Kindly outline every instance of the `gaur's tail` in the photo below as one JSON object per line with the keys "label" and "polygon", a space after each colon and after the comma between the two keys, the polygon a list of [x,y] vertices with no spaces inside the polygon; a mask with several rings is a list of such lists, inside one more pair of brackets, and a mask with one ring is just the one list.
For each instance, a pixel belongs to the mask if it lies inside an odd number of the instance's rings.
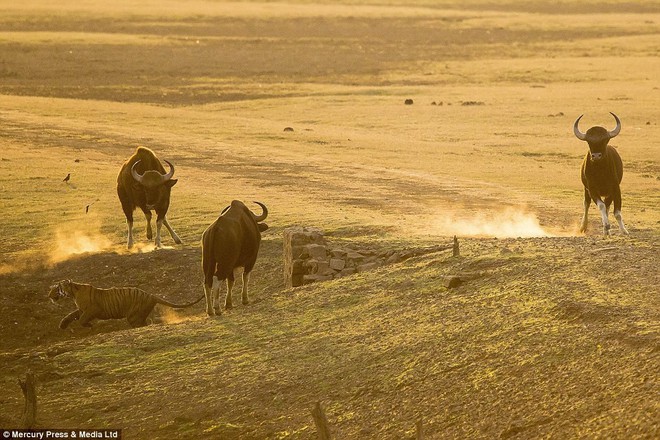
{"label": "gaur's tail", "polygon": [[158,304],[160,304],[168,306],[174,308],[185,308],[190,307],[196,304],[202,300],[204,297],[205,299],[205,294],[202,294],[199,298],[191,302],[182,304],[178,304],[170,302],[164,299],[159,297],[155,297]]}

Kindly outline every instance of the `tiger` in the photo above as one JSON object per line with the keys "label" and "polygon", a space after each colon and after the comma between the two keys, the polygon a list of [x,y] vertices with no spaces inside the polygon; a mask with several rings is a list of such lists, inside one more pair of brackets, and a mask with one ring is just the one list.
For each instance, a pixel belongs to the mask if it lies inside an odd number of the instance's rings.
{"label": "tiger", "polygon": [[133,328],[145,326],[149,315],[153,310],[156,304],[160,304],[175,308],[184,308],[192,306],[202,300],[206,296],[203,294],[192,302],[184,304],[176,304],[134,287],[114,287],[106,289],[95,287],[89,284],[78,283],[69,279],[58,282],[51,286],[47,297],[54,303],[63,298],[72,298],[78,308],[64,317],[59,324],[59,329],[66,329],[71,322],[78,320],[83,327],[92,327],[91,321],[95,319],[105,320],[126,318],[128,322]]}

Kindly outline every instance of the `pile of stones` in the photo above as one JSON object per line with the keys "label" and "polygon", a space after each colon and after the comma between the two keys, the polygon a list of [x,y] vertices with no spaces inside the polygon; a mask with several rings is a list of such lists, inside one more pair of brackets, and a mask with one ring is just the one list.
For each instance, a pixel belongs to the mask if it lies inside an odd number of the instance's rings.
{"label": "pile of stones", "polygon": [[[397,263],[414,256],[453,248],[449,246],[440,246],[411,250],[382,250],[368,249],[363,246],[350,244],[330,245],[326,240],[322,230],[316,228],[296,226],[284,230],[284,262],[285,282],[287,287],[295,287],[321,281],[327,281],[361,272],[369,271],[385,265]],[[457,253],[457,241],[454,245],[454,252]]]}

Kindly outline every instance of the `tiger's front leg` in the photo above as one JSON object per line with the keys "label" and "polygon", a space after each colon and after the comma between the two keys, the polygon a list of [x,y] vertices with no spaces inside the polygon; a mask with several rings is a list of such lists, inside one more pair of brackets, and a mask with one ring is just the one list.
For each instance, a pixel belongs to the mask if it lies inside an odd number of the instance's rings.
{"label": "tiger's front leg", "polygon": [[82,311],[78,309],[66,315],[60,322],[59,327],[59,328],[63,330],[64,329],[72,322],[79,319],[82,313]]}
{"label": "tiger's front leg", "polygon": [[79,319],[81,326],[86,327],[92,327],[91,321],[96,318],[94,314],[89,312],[90,311],[86,311],[81,314],[81,315]]}

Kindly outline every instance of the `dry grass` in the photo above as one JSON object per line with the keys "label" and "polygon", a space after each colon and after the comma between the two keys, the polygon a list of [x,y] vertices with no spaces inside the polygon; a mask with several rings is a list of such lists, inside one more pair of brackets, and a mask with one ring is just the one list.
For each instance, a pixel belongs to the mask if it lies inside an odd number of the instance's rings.
{"label": "dry grass", "polygon": [[[312,405],[322,399],[337,438],[413,438],[415,419],[423,418],[429,438],[653,438],[658,436],[658,235],[660,196],[658,85],[660,6],[652,2],[489,2],[417,2],[138,2],[42,2],[0,2],[0,228],[4,241],[0,258],[2,387],[10,392],[0,406],[0,426],[13,425],[22,405],[15,381],[28,367],[37,371],[40,426],[124,428],[125,438],[313,438]],[[272,212],[253,280],[253,304],[209,321],[198,308],[173,315],[162,311],[161,324],[130,331],[123,322],[100,322],[91,330],[57,331],[57,322],[69,310],[45,302],[46,289],[55,279],[70,278],[103,286],[132,284],[177,301],[198,296],[201,291],[199,236],[231,199],[264,201]],[[463,258],[434,255],[326,284],[286,291],[281,280],[281,230],[292,224],[319,225],[335,240],[353,240],[393,247],[425,245],[462,235]],[[137,145],[149,146],[178,167],[169,218],[185,245],[157,251],[125,252],[125,226],[115,191],[116,172]],[[588,237],[575,237],[582,201],[579,166],[586,147],[572,136],[571,123],[584,112],[583,126],[612,125],[609,110],[620,115],[624,128],[614,142],[624,159],[623,214],[633,236],[601,239],[597,210],[592,210]],[[453,291],[443,288],[443,276],[468,270],[484,276]],[[145,246],[144,221],[136,215],[136,235]]]}

